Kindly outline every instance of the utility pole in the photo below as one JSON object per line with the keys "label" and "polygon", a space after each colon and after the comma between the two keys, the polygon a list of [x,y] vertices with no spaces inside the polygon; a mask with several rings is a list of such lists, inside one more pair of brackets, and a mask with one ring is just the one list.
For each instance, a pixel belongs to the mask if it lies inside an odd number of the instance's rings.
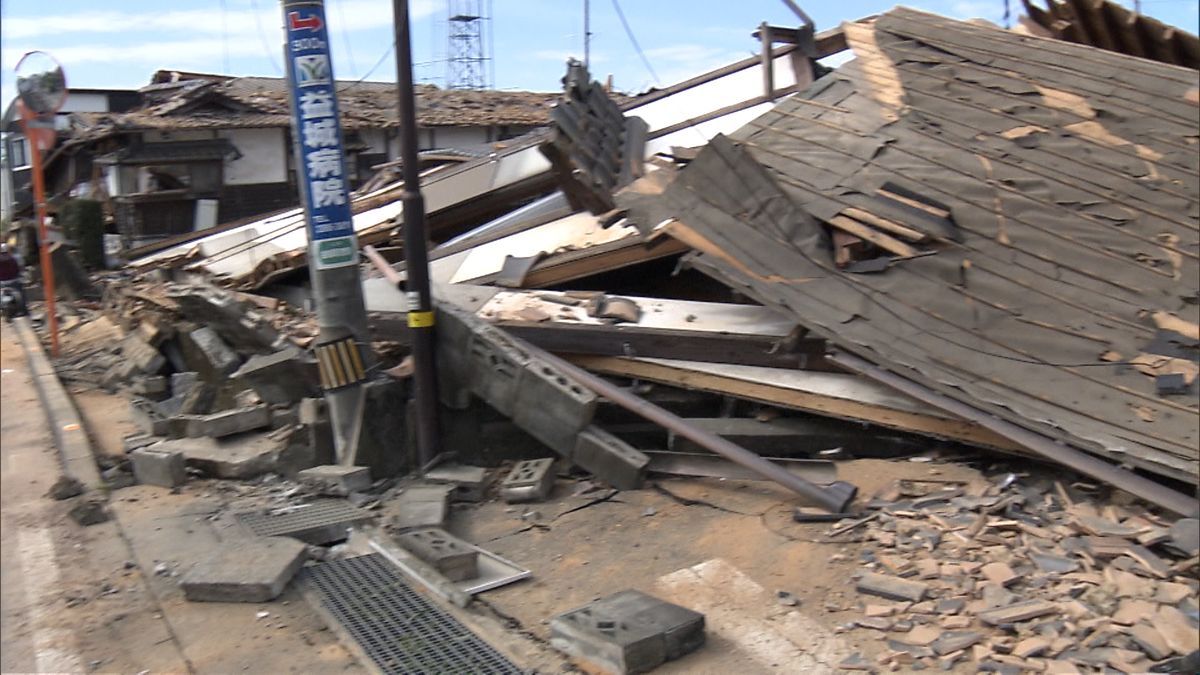
{"label": "utility pole", "polygon": [[365,366],[371,359],[361,348],[369,339],[359,268],[359,256],[350,203],[344,150],[323,0],[282,0],[286,41],[285,58],[292,115],[294,151],[298,181],[303,198],[309,242],[309,269],[320,332],[314,348],[332,424],[338,464],[353,465],[356,459],[365,394],[361,383],[366,379]]}
{"label": "utility pole", "polygon": [[404,244],[407,277],[408,325],[412,339],[416,411],[415,418],[419,469],[423,471],[440,452],[440,433],[434,347],[435,323],[429,277],[424,203],[421,191],[418,158],[417,126],[408,0],[393,0],[401,158],[405,185],[402,192]]}
{"label": "utility pole", "polygon": [[589,68],[590,73],[590,39],[591,35],[590,28],[590,0],[583,0],[584,4],[584,57],[583,61],[585,68]]}

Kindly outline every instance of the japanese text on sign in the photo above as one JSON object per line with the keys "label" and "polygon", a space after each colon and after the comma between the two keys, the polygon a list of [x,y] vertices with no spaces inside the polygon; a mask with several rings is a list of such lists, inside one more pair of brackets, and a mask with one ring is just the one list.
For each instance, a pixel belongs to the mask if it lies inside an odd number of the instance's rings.
{"label": "japanese text on sign", "polygon": [[310,228],[318,269],[357,263],[357,251],[350,208],[334,77],[329,55],[327,31],[322,5],[318,3],[295,2],[284,4],[292,104],[298,150],[297,169],[303,183]]}

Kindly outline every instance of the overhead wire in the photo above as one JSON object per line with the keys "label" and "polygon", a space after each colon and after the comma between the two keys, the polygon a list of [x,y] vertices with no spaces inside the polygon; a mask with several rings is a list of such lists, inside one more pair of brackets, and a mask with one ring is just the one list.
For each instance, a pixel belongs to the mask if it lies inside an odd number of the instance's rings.
{"label": "overhead wire", "polygon": [[661,85],[661,80],[648,59],[637,40],[622,10],[618,0],[612,0],[612,4],[619,19],[629,40],[645,66],[653,78],[656,84]]}
{"label": "overhead wire", "polygon": [[340,29],[350,65],[351,72],[357,72],[353,51],[349,37],[344,12],[344,0],[335,0],[336,5],[341,25]]}
{"label": "overhead wire", "polygon": [[276,73],[282,75],[283,71],[281,67],[276,61],[271,49],[270,44],[262,25],[261,14],[257,4],[257,0],[251,0],[252,10],[254,14],[255,22],[263,49],[266,56]]}

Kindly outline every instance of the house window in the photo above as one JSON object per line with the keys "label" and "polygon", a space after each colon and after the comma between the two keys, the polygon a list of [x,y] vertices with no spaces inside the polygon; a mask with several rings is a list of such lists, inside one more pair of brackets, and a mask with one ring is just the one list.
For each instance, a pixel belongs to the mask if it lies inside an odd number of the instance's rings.
{"label": "house window", "polygon": [[29,165],[30,161],[30,155],[28,151],[28,144],[23,136],[14,134],[10,136],[10,150],[13,169]]}

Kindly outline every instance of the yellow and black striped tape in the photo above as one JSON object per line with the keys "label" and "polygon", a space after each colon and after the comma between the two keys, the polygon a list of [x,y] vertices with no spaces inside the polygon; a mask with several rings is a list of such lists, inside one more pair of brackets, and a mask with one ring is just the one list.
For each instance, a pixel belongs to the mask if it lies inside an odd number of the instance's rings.
{"label": "yellow and black striped tape", "polygon": [[359,348],[352,336],[344,339],[316,345],[314,351],[317,358],[321,385],[326,391],[339,389],[362,382],[367,378]]}

